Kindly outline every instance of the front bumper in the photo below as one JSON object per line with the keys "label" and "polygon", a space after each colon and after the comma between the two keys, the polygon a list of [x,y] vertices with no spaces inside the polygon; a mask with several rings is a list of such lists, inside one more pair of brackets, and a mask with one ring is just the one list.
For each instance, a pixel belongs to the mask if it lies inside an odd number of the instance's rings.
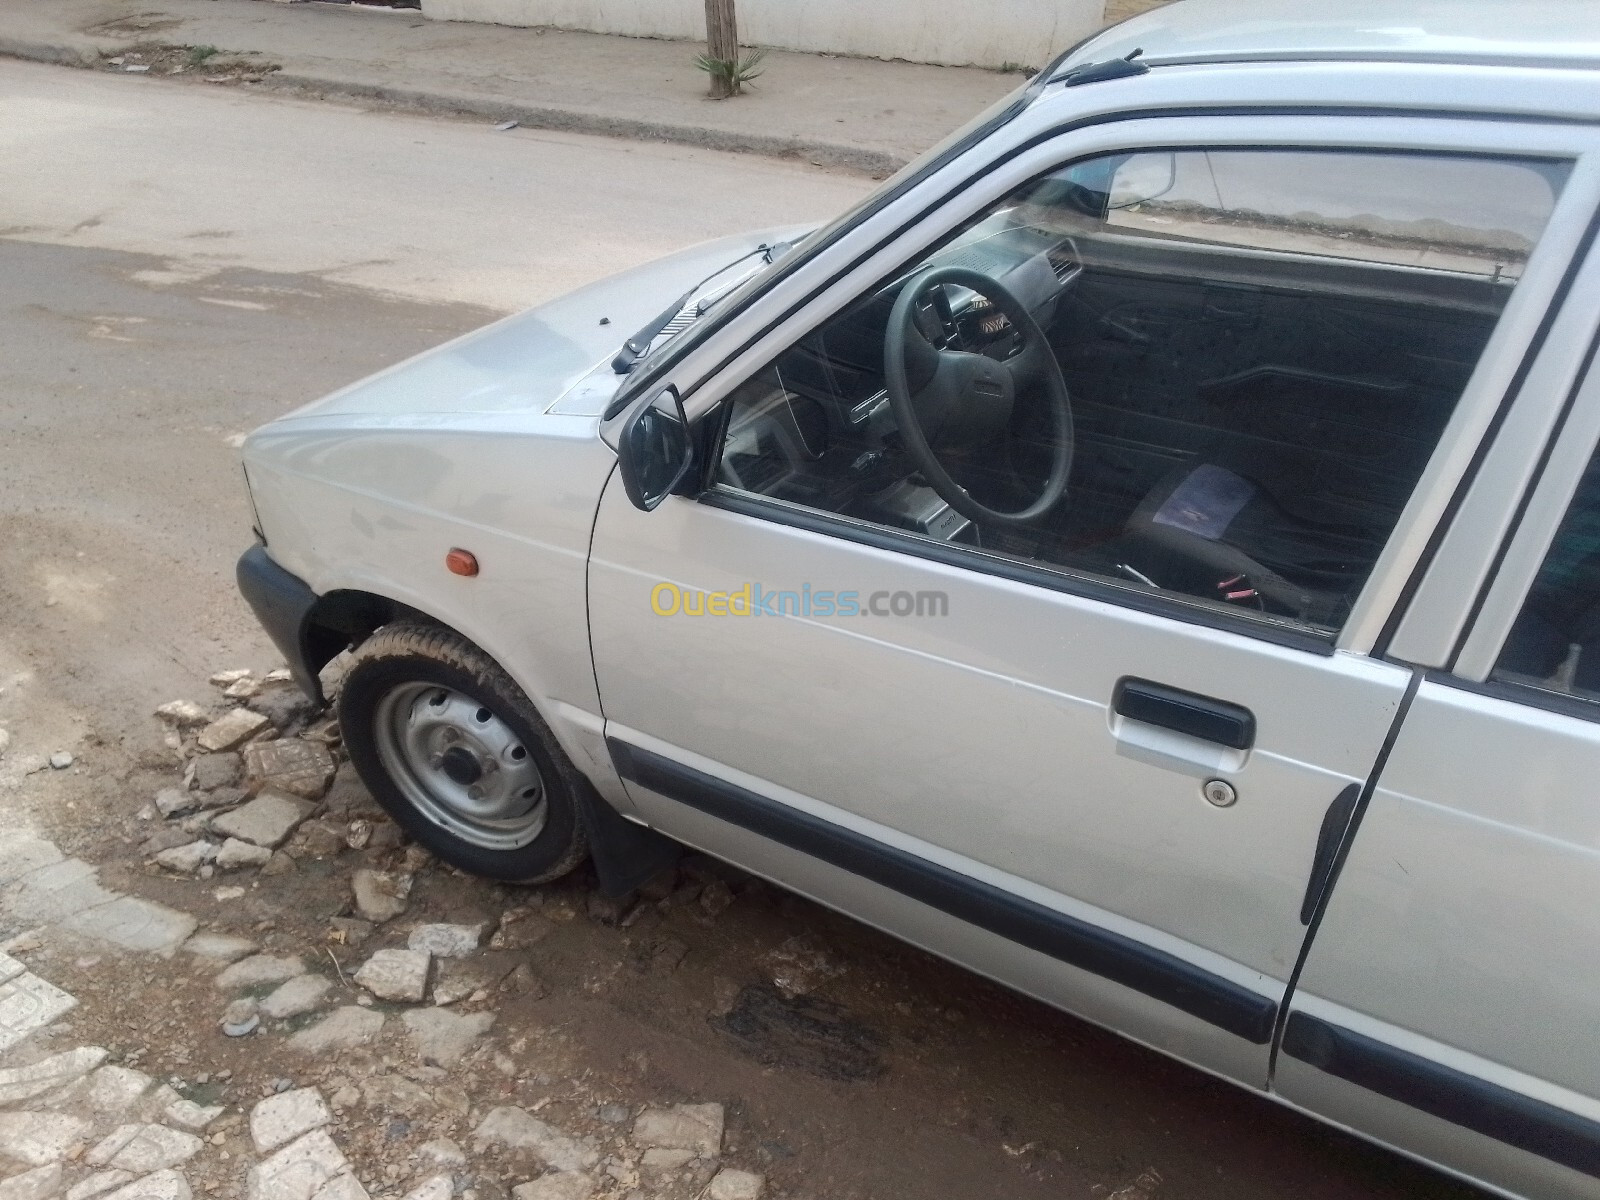
{"label": "front bumper", "polygon": [[307,638],[310,615],[319,598],[303,581],[273,561],[262,546],[254,545],[240,557],[236,571],[239,590],[284,658],[295,682],[317,704],[325,703],[317,670],[312,667]]}

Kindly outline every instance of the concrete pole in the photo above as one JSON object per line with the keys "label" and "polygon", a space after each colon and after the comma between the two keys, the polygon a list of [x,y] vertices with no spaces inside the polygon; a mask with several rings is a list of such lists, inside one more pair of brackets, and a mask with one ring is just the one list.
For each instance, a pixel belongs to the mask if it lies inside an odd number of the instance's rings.
{"label": "concrete pole", "polygon": [[[705,0],[707,28],[707,55],[709,59],[729,64],[730,69],[738,62],[739,52],[734,0]],[[732,96],[737,89],[737,84],[731,73],[726,76],[713,72],[711,76],[711,97],[720,99]]]}

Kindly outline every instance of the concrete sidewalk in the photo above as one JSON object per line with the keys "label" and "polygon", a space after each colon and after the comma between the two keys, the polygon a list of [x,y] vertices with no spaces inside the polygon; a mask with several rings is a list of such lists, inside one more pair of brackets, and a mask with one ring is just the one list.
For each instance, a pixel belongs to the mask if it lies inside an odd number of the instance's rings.
{"label": "concrete sidewalk", "polygon": [[[753,90],[728,101],[708,100],[704,75],[693,66],[697,43],[423,20],[418,13],[317,3],[278,5],[249,0],[0,0],[0,54],[114,71],[106,59],[157,46],[209,46],[275,69],[248,85],[557,129],[683,143],[718,149],[800,157],[818,164],[884,174],[896,169],[1021,82],[1021,77],[974,69],[773,52]],[[211,73],[202,65],[174,77],[197,79]]]}

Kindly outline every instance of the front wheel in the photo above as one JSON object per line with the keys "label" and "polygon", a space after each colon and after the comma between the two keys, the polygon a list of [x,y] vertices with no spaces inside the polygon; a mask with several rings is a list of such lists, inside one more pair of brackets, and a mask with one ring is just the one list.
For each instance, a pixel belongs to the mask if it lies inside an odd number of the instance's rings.
{"label": "front wheel", "polygon": [[460,634],[438,627],[404,622],[382,628],[358,648],[343,681],[338,706],[343,737],[357,772],[379,803],[416,840],[446,862],[472,873],[507,882],[542,883],[570,872],[588,853],[576,803],[583,782],[530,702],[500,666]]}

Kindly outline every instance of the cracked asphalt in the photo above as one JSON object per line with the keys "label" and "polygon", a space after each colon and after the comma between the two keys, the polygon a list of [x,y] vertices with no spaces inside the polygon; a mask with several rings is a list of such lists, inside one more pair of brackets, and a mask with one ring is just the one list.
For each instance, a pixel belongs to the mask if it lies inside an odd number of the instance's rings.
{"label": "cracked asphalt", "polygon": [[[827,217],[867,189],[865,180],[755,159],[578,137],[497,135],[479,126],[0,62],[8,173],[0,204],[0,730],[0,951],[0,1076],[0,1199],[97,1194],[129,1199],[185,1196],[542,1200],[749,1196],[823,1200],[959,1197],[1247,1200],[1478,1196],[1475,1192],[999,988],[754,879],[701,859],[622,906],[602,901],[585,872],[540,890],[507,889],[446,870],[406,844],[347,771],[293,783],[289,800],[240,816],[269,781],[260,754],[200,750],[198,723],[162,722],[157,706],[188,699],[207,721],[244,708],[257,746],[308,740],[338,751],[337,732],[262,677],[279,664],[231,584],[250,521],[234,448],[243,432],[311,397],[584,280],[723,231]],[[459,956],[436,953],[440,927],[475,930],[480,943]],[[231,699],[209,677],[231,667],[251,674]],[[50,1003],[15,1001],[19,979]]]}

